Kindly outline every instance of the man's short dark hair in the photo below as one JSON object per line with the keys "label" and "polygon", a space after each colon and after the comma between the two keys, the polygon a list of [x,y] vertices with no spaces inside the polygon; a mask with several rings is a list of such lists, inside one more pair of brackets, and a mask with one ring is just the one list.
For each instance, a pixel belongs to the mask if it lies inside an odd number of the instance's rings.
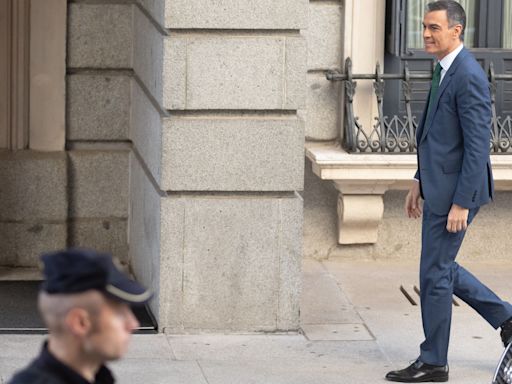
{"label": "man's short dark hair", "polygon": [[453,0],[440,0],[426,4],[426,13],[435,11],[444,10],[447,12],[447,16],[450,28],[458,24],[462,25],[462,29],[460,39],[462,42],[464,39],[464,34],[466,26],[466,14],[463,7],[457,2]]}

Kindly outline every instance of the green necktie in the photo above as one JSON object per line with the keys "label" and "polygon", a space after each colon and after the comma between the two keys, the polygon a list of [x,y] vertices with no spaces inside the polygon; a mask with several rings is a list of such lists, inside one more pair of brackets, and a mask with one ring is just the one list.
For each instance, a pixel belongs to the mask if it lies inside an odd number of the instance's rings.
{"label": "green necktie", "polygon": [[442,68],[439,62],[438,62],[435,68],[432,78],[431,87],[430,97],[429,100],[427,117],[430,112],[431,105],[432,105],[435,98],[436,97],[440,82]]}

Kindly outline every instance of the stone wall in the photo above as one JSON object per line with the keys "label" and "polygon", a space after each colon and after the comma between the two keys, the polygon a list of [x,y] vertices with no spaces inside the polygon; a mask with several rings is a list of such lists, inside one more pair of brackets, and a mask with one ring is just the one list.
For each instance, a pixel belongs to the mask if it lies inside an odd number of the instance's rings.
{"label": "stone wall", "polygon": [[127,261],[128,253],[127,225],[128,221],[129,173],[129,138],[131,99],[131,86],[133,79],[133,6],[130,2],[122,3],[104,0],[98,2],[76,1],[68,3],[66,118],[66,144],[68,157],[69,209],[69,224],[68,245],[93,247],[113,254],[122,261]]}
{"label": "stone wall", "polygon": [[325,76],[325,71],[332,69],[341,69],[343,46],[343,31],[342,27],[343,11],[342,1],[329,1],[309,0],[309,13],[308,28],[305,34],[307,39],[308,52],[307,59],[308,66],[307,85],[307,101],[306,108],[302,111],[305,119],[305,132],[306,140],[315,141],[328,141],[335,140],[339,133],[338,123],[340,118],[339,97],[340,87],[339,83],[328,81]]}
{"label": "stone wall", "polygon": [[[101,1],[93,2],[76,0],[68,3],[67,35],[66,118],[66,151],[41,152],[30,150],[0,153],[0,253],[0,265],[23,267],[37,267],[39,253],[72,246],[86,246],[113,253],[120,260],[126,262],[128,255],[127,225],[128,221],[129,171],[128,157],[130,150],[129,135],[131,102],[133,27],[133,5],[129,2]],[[44,73],[34,77],[34,84],[50,87],[52,92],[44,94],[49,98],[60,97],[60,88]],[[48,150],[46,143],[56,139],[51,133],[34,131],[30,138],[39,143],[38,147]],[[48,119],[49,111],[45,109],[33,117],[37,119]],[[46,63],[42,54],[36,57],[40,66]],[[65,13],[65,4],[61,4],[57,11]]]}
{"label": "stone wall", "polygon": [[306,40],[303,34],[308,22],[307,0],[281,0],[250,2],[227,0],[206,3],[198,0],[179,1],[139,0],[134,8],[134,76],[130,138],[133,142],[134,151],[131,157],[130,218],[130,258],[137,276],[157,292],[158,298],[152,305],[162,330],[176,332],[205,330],[224,331],[268,331],[298,329],[301,271],[303,199],[295,192],[303,188],[304,122],[298,111],[306,106]]}
{"label": "stone wall", "polygon": [[[328,81],[325,76],[325,70],[342,69],[343,51],[343,27],[344,1],[332,1],[310,0],[309,5],[309,25],[306,33],[308,46],[307,106],[302,112],[305,119],[305,136],[307,141],[333,141],[339,138],[339,124],[342,113],[339,100],[341,88],[339,83]],[[336,216],[337,193],[331,183],[323,181],[313,174],[311,170],[311,163],[307,160],[305,165],[304,204],[304,257],[328,258],[331,253],[337,249]]]}
{"label": "stone wall", "polygon": [[0,266],[37,267],[39,253],[65,247],[67,243],[67,223],[68,211],[67,188],[67,173],[66,156],[63,152],[41,153],[27,150],[14,152],[0,151]]}

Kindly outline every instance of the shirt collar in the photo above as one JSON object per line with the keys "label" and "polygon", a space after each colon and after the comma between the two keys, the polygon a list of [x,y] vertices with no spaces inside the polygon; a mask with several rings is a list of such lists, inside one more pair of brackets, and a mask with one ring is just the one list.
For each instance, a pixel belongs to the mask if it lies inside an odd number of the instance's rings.
{"label": "shirt collar", "polygon": [[76,372],[58,360],[48,349],[48,342],[46,341],[39,356],[36,361],[36,365],[48,372],[50,372],[60,378],[66,383],[81,384],[114,384],[114,379],[110,371],[106,366],[102,365],[96,375],[94,383],[89,382]]}
{"label": "shirt collar", "polygon": [[442,59],[439,62],[441,66],[444,71],[448,71],[453,62],[457,56],[462,50],[464,46],[462,42],[458,47],[447,55]]}

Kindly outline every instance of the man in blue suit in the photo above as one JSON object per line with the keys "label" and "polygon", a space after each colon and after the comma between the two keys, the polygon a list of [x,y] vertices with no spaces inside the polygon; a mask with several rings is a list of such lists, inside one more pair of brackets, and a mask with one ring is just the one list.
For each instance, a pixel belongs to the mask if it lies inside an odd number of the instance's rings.
{"label": "man in blue suit", "polygon": [[[491,115],[491,103],[488,82],[482,68],[474,58],[463,46],[463,38],[466,21],[464,9],[454,0],[441,0],[427,5],[423,22],[425,51],[435,55],[438,61],[433,76],[429,99],[417,131],[418,167],[413,184],[406,198],[405,208],[409,217],[418,218],[423,214],[422,229],[422,248],[420,266],[420,283],[422,316],[425,339],[420,348],[420,355],[416,361],[405,369],[389,372],[385,378],[391,381],[408,382],[443,382],[448,380],[447,356],[450,332],[453,293],[467,303],[495,328],[501,327],[502,343],[507,343],[512,336],[512,306],[502,300],[468,271],[454,262],[467,228],[482,205],[486,204],[493,198],[494,190],[489,154]],[[424,199],[423,212],[419,203],[420,196]]]}

